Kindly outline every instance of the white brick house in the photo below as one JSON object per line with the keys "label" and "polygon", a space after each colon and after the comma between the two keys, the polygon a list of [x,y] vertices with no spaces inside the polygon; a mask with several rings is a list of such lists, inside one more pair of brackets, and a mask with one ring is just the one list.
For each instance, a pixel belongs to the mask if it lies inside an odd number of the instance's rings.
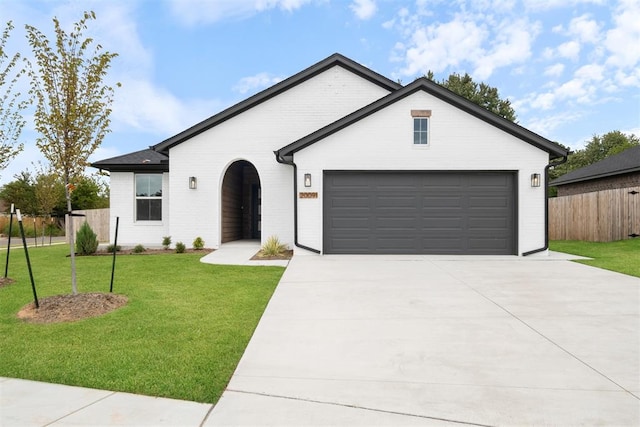
{"label": "white brick house", "polygon": [[[111,216],[120,218],[119,243],[159,245],[164,235],[189,244],[198,235],[211,247],[237,239],[265,239],[273,235],[293,247],[328,253],[524,254],[546,250],[546,171],[550,161],[568,155],[562,147],[513,123],[496,116],[424,78],[402,86],[337,53],[299,73],[146,150],[92,163],[95,168],[111,171]],[[541,181],[539,188],[531,184],[534,179]]]}

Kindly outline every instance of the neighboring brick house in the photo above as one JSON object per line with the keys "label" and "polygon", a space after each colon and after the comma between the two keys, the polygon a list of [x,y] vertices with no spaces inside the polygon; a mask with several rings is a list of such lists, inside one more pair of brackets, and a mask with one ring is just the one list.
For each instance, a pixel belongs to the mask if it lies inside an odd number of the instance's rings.
{"label": "neighboring brick house", "polygon": [[606,158],[600,161],[582,168],[574,170],[552,181],[549,185],[557,187],[559,197],[612,189],[634,187],[640,186],[640,146],[635,146],[615,155]]}

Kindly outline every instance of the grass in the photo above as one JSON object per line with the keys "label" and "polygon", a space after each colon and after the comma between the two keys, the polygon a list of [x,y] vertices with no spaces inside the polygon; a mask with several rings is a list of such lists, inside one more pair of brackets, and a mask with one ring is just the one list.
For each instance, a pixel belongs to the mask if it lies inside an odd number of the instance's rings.
{"label": "grass", "polygon": [[602,243],[598,242],[568,241],[554,241],[550,242],[550,249],[556,251],[563,252],[593,258],[592,260],[582,260],[576,261],[581,263],[638,277],[640,277],[640,239],[628,239],[619,241]]}
{"label": "grass", "polygon": [[[11,250],[9,276],[17,282],[0,290],[0,376],[11,377],[204,402],[216,402],[227,384],[284,270],[280,267],[250,267],[209,265],[198,262],[201,254],[124,255],[117,258],[114,293],[124,294],[130,299],[127,305],[107,315],[70,323],[46,324],[27,324],[18,319],[15,314],[33,299],[24,252],[19,250]],[[70,260],[66,257],[68,246],[33,248],[29,253],[39,298],[53,295],[70,293]],[[79,292],[108,292],[112,257],[78,257],[77,262]],[[6,252],[1,257],[4,265]]]}

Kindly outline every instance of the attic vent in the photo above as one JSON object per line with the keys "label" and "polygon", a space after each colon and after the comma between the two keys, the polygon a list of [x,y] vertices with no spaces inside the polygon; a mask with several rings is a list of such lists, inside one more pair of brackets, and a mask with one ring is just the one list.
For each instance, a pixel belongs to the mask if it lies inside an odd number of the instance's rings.
{"label": "attic vent", "polygon": [[431,117],[432,110],[411,110],[411,116],[414,117]]}

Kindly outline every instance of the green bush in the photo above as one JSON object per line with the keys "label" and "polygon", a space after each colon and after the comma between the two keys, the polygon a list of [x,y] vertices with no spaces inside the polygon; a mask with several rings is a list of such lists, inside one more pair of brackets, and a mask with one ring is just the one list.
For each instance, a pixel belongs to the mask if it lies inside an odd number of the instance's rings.
{"label": "green bush", "polygon": [[280,242],[277,236],[270,236],[262,247],[261,250],[263,256],[276,256],[280,255],[287,250],[287,246]]}
{"label": "green bush", "polygon": [[[114,252],[114,244],[111,244],[107,246],[107,252]],[[115,245],[115,251],[117,252],[121,251],[121,246],[119,245]]]}
{"label": "green bush", "polygon": [[186,248],[185,244],[181,242],[177,242],[175,245],[175,252],[178,253],[184,253],[186,249]]}
{"label": "green bush", "polygon": [[133,248],[132,252],[137,254],[142,253],[146,251],[146,249],[142,244],[138,244]]}
{"label": "green bush", "polygon": [[76,253],[83,255],[90,255],[94,254],[97,250],[98,246],[97,234],[93,231],[87,222],[84,222],[76,234]]}
{"label": "green bush", "polygon": [[193,248],[196,250],[200,250],[204,248],[204,244],[205,244],[204,240],[200,237],[196,237],[196,238],[193,242]]}
{"label": "green bush", "polygon": [[162,240],[162,245],[165,250],[168,250],[171,244],[171,236],[164,236]]}

